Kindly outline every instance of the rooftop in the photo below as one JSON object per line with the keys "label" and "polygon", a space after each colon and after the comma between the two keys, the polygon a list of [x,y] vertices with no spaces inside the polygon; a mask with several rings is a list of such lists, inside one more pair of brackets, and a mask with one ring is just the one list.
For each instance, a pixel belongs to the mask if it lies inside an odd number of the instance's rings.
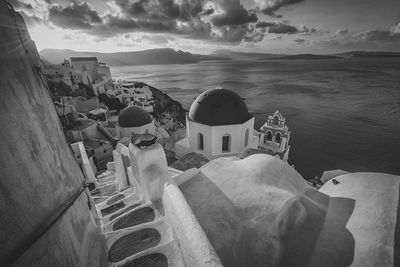
{"label": "rooftop", "polygon": [[143,126],[152,122],[152,119],[149,113],[143,109],[139,107],[135,106],[129,106],[121,111],[118,118],[118,123],[120,127],[128,128],[131,127],[138,127]]}
{"label": "rooftop", "polygon": [[204,92],[197,97],[192,104],[188,115],[189,119],[199,123],[211,126],[225,125],[242,124],[250,119],[254,117],[248,110],[246,105],[241,97],[234,92],[226,89],[212,89]]}
{"label": "rooftop", "polygon": [[70,60],[73,61],[97,61],[95,62],[99,61],[97,59],[97,57],[71,57]]}

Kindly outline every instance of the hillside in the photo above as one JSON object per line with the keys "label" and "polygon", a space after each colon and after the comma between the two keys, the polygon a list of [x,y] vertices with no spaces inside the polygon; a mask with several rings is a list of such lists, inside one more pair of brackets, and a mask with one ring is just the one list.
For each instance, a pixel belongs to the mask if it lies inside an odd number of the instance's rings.
{"label": "hillside", "polygon": [[335,54],[334,53],[335,56],[346,57],[375,57],[373,58],[380,57],[386,57],[384,58],[393,57],[400,57],[400,52],[396,52],[380,51],[351,51],[347,52]]}
{"label": "hillside", "polygon": [[223,49],[225,50],[217,50],[211,53],[210,56],[219,57],[225,58],[233,60],[257,60],[280,59],[286,59],[290,60],[295,59],[333,59],[338,58],[361,57],[386,57],[384,58],[393,57],[400,57],[400,52],[376,51],[351,51],[347,52],[324,55],[312,54],[296,54],[292,55],[284,54],[260,53],[252,53],[229,50]]}
{"label": "hillside", "polygon": [[156,49],[138,51],[109,53],[89,52],[81,52],[67,49],[63,50],[57,49],[45,49],[40,51],[41,57],[47,62],[54,64],[60,64],[64,59],[68,59],[71,57],[97,57],[100,62],[104,62],[111,66],[134,65],[168,64],[182,64],[195,63],[208,60],[223,60],[223,58],[212,56],[193,54],[179,50],[179,52],[169,48],[162,48]]}
{"label": "hillside", "polygon": [[227,58],[235,60],[236,59],[250,59],[269,58],[275,58],[279,57],[286,56],[285,54],[281,54],[261,53],[255,53],[243,52],[228,50],[216,50],[209,55],[212,56]]}

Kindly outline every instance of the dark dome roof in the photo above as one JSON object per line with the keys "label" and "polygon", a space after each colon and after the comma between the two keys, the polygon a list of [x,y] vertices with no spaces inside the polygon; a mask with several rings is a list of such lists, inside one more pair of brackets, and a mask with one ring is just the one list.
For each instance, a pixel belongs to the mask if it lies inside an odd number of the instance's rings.
{"label": "dark dome roof", "polygon": [[213,126],[222,125],[242,124],[254,116],[250,113],[249,113],[246,105],[239,95],[232,91],[224,89],[212,89],[204,92],[197,97],[190,108],[189,115],[189,119],[190,119],[199,123]]}
{"label": "dark dome roof", "polygon": [[130,106],[128,107],[123,109],[120,113],[118,117],[118,122],[119,126],[124,128],[135,127],[139,127],[147,124],[152,122],[152,119],[149,113],[143,109],[139,107],[134,106]]}

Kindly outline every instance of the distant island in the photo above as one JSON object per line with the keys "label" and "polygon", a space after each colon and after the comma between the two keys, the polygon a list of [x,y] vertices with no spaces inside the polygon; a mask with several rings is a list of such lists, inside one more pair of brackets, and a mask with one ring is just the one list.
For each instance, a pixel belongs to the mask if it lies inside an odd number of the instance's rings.
{"label": "distant island", "polygon": [[290,55],[273,58],[269,57],[265,58],[261,58],[258,60],[268,60],[272,59],[277,60],[290,60],[305,59],[310,60],[329,59],[333,59],[344,58],[342,57],[331,55],[324,55],[306,54],[299,54],[297,55]]}
{"label": "distant island", "polygon": [[100,62],[105,62],[111,66],[136,65],[169,64],[184,64],[197,63],[201,61],[216,60],[226,60],[226,58],[218,57],[218,56],[194,54],[180,50],[176,51],[170,48],[162,48],[158,49],[154,49],[139,51],[109,53],[89,52],[82,52],[66,49],[45,49],[40,51],[40,55],[44,61],[50,64],[58,64],[71,57],[97,57]]}
{"label": "distant island", "polygon": [[217,50],[208,55],[213,56],[225,58],[226,58],[234,60],[246,60],[251,59],[270,58],[278,58],[283,56],[287,56],[287,54],[282,54],[262,53],[246,52],[234,51],[226,49],[220,49],[222,50]]}
{"label": "distant island", "polygon": [[217,50],[208,55],[218,57],[234,60],[260,60],[279,59],[286,60],[305,59],[309,60],[326,59],[351,58],[355,57],[359,58],[363,57],[367,58],[372,57],[379,58],[377,57],[388,58],[392,57],[395,58],[400,57],[400,52],[378,51],[350,51],[341,53],[327,54],[322,55],[320,54],[293,54],[295,55],[287,54],[281,54],[249,52],[243,52],[224,49],[225,50]]}
{"label": "distant island", "polygon": [[370,51],[352,51],[340,53],[322,55],[312,54],[299,54],[295,55],[283,54],[244,52],[229,50],[217,50],[207,55],[195,54],[179,50],[177,51],[170,48],[160,48],[140,51],[108,53],[90,52],[82,52],[65,49],[46,49],[39,51],[44,62],[50,64],[58,64],[71,57],[97,57],[100,62],[104,62],[111,66],[138,65],[180,64],[186,64],[197,63],[202,61],[221,60],[267,60],[271,59],[286,60],[306,59],[309,60],[328,59],[349,58],[368,58],[375,57],[389,58],[391,57],[396,58],[400,57],[400,52]]}
{"label": "distant island", "polygon": [[351,52],[347,52],[335,54],[334,55],[342,57],[386,57],[384,58],[393,57],[400,57],[400,52],[396,52],[380,51],[349,51]]}

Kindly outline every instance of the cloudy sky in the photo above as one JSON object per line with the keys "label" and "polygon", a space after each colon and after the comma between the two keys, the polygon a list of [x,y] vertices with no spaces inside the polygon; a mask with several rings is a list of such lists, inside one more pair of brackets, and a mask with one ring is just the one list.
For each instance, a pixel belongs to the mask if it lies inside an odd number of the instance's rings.
{"label": "cloudy sky", "polygon": [[111,52],[140,50],[161,47],[169,47],[197,53],[208,53],[218,49],[228,49],[242,51],[278,53],[327,53],[352,50],[381,50],[400,51],[400,0],[212,0],[78,0],[74,1],[60,0],[8,0],[24,17],[32,37],[36,42],[39,50],[47,48],[71,49],[81,51]]}

